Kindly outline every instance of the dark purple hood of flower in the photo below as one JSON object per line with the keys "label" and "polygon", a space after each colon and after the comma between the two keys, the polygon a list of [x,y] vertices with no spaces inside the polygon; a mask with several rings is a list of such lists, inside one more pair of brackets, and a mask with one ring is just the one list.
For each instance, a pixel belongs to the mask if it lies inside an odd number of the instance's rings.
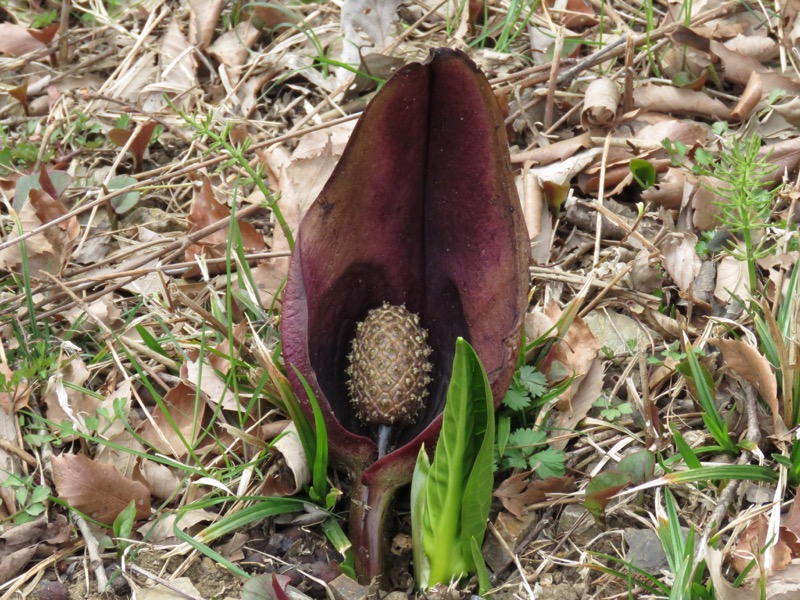
{"label": "dark purple hood of flower", "polygon": [[[292,366],[307,378],[324,413],[332,456],[356,475],[363,485],[392,491],[409,481],[421,442],[432,449],[440,428],[457,336],[463,337],[473,346],[486,368],[496,401],[500,402],[514,372],[526,303],[528,239],[511,171],[503,117],[489,84],[474,64],[461,52],[439,48],[426,62],[410,64],[398,71],[369,104],[332,175],[300,225],[284,297],[282,323],[283,353],[290,380],[307,414],[312,415],[309,403]],[[403,306],[420,315],[433,349],[430,394],[414,423],[399,433],[394,450],[376,462],[378,450],[369,430],[359,422],[348,398],[345,369],[356,324],[383,302]]]}

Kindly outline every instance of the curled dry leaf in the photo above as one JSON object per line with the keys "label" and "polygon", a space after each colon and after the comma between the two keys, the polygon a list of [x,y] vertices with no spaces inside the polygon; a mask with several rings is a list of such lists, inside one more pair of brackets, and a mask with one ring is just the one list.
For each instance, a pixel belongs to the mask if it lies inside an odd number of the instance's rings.
{"label": "curled dry leaf", "polygon": [[[296,494],[312,479],[307,458],[300,442],[295,424],[291,422],[284,430],[283,435],[273,444],[272,449],[281,457],[275,461],[265,477],[263,493],[268,496],[275,495],[283,496]],[[290,473],[285,473],[287,468]]]}
{"label": "curled dry leaf", "polygon": [[577,377],[565,393],[560,396],[556,405],[558,412],[551,423],[553,435],[558,438],[551,441],[551,446],[556,449],[563,450],[569,441],[568,433],[575,429],[579,422],[583,420],[591,409],[593,405],[602,394],[604,379],[604,370],[602,362],[598,359],[594,359],[590,364],[585,375]]}
{"label": "curled dry leaf", "polygon": [[740,300],[748,303],[750,296],[750,289],[748,265],[745,261],[741,261],[730,255],[726,255],[720,260],[717,271],[716,285],[714,291],[714,296],[723,303],[727,303],[733,301],[739,302]]}
{"label": "curled dry leaf", "polygon": [[[203,175],[201,187],[196,192],[189,216],[190,232],[195,232],[229,217],[231,213],[228,207],[217,200],[210,181],[207,177]],[[209,258],[220,258],[225,256],[227,250],[229,238],[229,227],[223,227],[187,247],[185,254],[187,262],[193,260],[197,257],[202,256]],[[262,251],[266,249],[263,237],[250,223],[239,221],[238,223],[242,244],[246,251]],[[215,266],[209,265],[209,272],[216,273],[225,272],[227,266],[223,263]]]}
{"label": "curled dry leaf", "polygon": [[634,103],[635,107],[658,112],[681,112],[724,120],[730,116],[730,110],[724,103],[701,92],[669,86],[646,84],[634,90]]}
{"label": "curled dry leaf", "polygon": [[[562,339],[554,344],[542,364],[541,369],[547,376],[550,383],[558,382],[570,377],[579,377],[586,374],[597,356],[600,349],[600,345],[588,325],[579,317],[575,317]],[[557,323],[562,316],[562,310],[554,303],[550,303],[543,311],[552,323]]]}
{"label": "curled dry leaf", "polygon": [[101,523],[111,525],[119,514],[123,510],[134,500],[136,508],[136,519],[147,519],[151,513],[149,491],[143,483],[126,478],[110,465],[103,465],[93,461],[82,454],[60,454],[52,457],[53,475],[56,491],[59,497],[75,508]]}
{"label": "curled dry leaf", "polygon": [[51,25],[41,30],[29,29],[13,23],[4,22],[0,24],[0,54],[5,54],[9,56],[16,57],[38,50],[47,46],[54,37],[59,27],[58,25]]}
{"label": "curled dry leaf", "polygon": [[744,35],[740,33],[733,38],[728,40],[723,43],[726,48],[737,53],[754,58],[761,63],[765,63],[778,55],[779,47],[777,42],[773,39],[764,35],[760,36],[754,35]]}
{"label": "curled dry leaf", "polygon": [[226,0],[188,0],[190,15],[189,38],[192,44],[201,50],[205,49],[211,42],[213,35],[224,5]]}
{"label": "curled dry leaf", "polygon": [[572,492],[576,489],[573,477],[550,477],[544,480],[534,478],[533,471],[525,471],[516,474],[501,482],[493,493],[495,497],[499,498],[505,509],[520,518],[525,515],[530,505],[546,501],[549,494],[566,494]]}
{"label": "curled dry leaf", "polygon": [[690,233],[673,233],[661,244],[662,263],[665,270],[670,276],[681,291],[688,291],[701,269],[702,263],[695,249],[697,242],[697,236]]}
{"label": "curled dry leaf", "polygon": [[708,342],[718,347],[722,353],[726,369],[754,386],[769,407],[772,414],[776,435],[782,435],[785,431],[781,417],[778,396],[777,380],[772,367],[764,355],[759,352],[757,348],[741,340],[712,339]]}
{"label": "curled dry leaf", "polygon": [[[59,275],[69,259],[73,244],[77,238],[80,230],[76,216],[53,226],[40,233],[29,238],[25,242],[28,272],[32,278],[38,279],[46,277],[44,273]],[[41,189],[30,189],[18,215],[22,232],[26,233],[68,213],[64,204]],[[20,246],[16,244],[0,251],[0,268],[18,272],[22,262]],[[16,230],[11,236],[7,239],[12,240],[18,237]]]}
{"label": "curled dry leaf", "polygon": [[[767,539],[769,523],[765,515],[761,514],[751,520],[748,526],[741,535],[732,553],[732,564],[737,573],[742,573],[753,559],[762,560],[765,551],[771,552],[772,566],[773,570],[779,571],[787,568],[793,559],[797,557],[800,547],[797,536],[781,525],[777,539],[767,547]],[[753,569],[752,574],[758,573],[759,569]]]}
{"label": "curled dry leaf", "polygon": [[552,250],[553,234],[553,222],[550,210],[545,200],[543,191],[536,177],[531,173],[530,169],[524,168],[521,173],[516,179],[516,185],[521,204],[524,217],[531,243],[531,258],[535,263],[544,264],[548,262]]}
{"label": "curled dry leaf", "polygon": [[169,420],[161,409],[157,409],[152,418],[143,422],[139,432],[142,438],[151,444],[161,453],[174,456],[179,459],[185,456],[188,450],[183,440],[193,445],[200,432],[207,404],[202,398],[198,399],[196,390],[191,386],[180,382],[165,395],[163,399],[164,406],[170,416]]}
{"label": "curled dry leaf", "polygon": [[725,579],[723,572],[723,553],[707,544],[705,552],[706,564],[709,570],[709,574],[713,583],[717,599],[720,600],[759,600],[761,596],[759,591],[749,588],[742,587],[734,588],[732,584]]}
{"label": "curled dry leaf", "polygon": [[[250,21],[246,20],[241,22],[233,29],[224,33],[208,48],[207,52],[225,66],[230,67],[238,67],[244,64],[250,55],[250,50],[258,39],[260,32]],[[229,68],[228,74],[233,84],[238,80],[238,71]]]}
{"label": "curled dry leaf", "polygon": [[620,103],[620,89],[614,81],[606,77],[602,77],[592,81],[586,90],[584,97],[584,107],[581,118],[581,122],[584,128],[597,127],[605,128],[610,127],[614,124]]}
{"label": "curled dry leaf", "polygon": [[800,86],[787,77],[778,73],[753,71],[750,76],[738,102],[731,113],[731,118],[740,119],[745,119],[755,110],[766,106],[765,100],[776,91],[780,91],[791,97],[800,93]]}
{"label": "curled dry leaf", "polygon": [[89,372],[84,362],[77,356],[65,361],[59,360],[57,373],[49,378],[43,397],[46,407],[46,417],[58,426],[65,421],[69,422],[79,431],[88,432],[85,422],[86,417],[95,417],[100,402],[91,394],[84,393],[81,388],[89,378]]}
{"label": "curled dry leaf", "polygon": [[655,185],[642,192],[642,199],[648,202],[655,202],[670,210],[678,210],[681,206],[686,180],[686,171],[682,168],[670,167]]}
{"label": "curled dry leaf", "polygon": [[544,146],[512,155],[511,159],[513,163],[528,163],[544,165],[559,161],[563,161],[572,156],[580,150],[593,147],[593,143],[589,131],[578,136],[569,138]]}
{"label": "curled dry leaf", "polygon": [[[213,405],[220,404],[225,410],[237,410],[239,406],[238,400],[224,379],[212,364],[208,355],[204,354],[201,362],[199,351],[195,350],[187,353],[187,360],[181,365],[180,376],[182,382],[192,389],[199,388],[205,398]],[[227,348],[227,342],[223,343]],[[219,360],[214,361],[219,364]]]}
{"label": "curled dry leaf", "polygon": [[66,518],[63,514],[56,515],[52,522],[48,521],[48,514],[44,514],[35,520],[6,528],[0,537],[0,584],[5,584],[20,572],[34,555],[45,556],[51,556],[59,546],[69,541],[71,536],[71,528]]}

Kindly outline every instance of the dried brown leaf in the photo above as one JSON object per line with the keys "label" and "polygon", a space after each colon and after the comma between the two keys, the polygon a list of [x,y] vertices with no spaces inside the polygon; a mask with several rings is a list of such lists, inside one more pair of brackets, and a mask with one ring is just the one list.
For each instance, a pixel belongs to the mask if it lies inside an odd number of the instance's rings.
{"label": "dried brown leaf", "polygon": [[524,163],[528,162],[542,165],[549,164],[558,161],[562,161],[572,156],[581,149],[593,148],[593,144],[590,132],[586,132],[578,136],[568,138],[548,145],[518,153],[512,155],[511,160],[515,163]]}
{"label": "dried brown leaf", "polygon": [[175,497],[180,490],[182,485],[181,478],[177,476],[173,469],[150,460],[144,460],[140,466],[139,479],[145,483],[153,496],[163,501],[167,501]]}
{"label": "dried brown leaf", "polygon": [[[281,210],[291,230],[295,232],[308,208],[321,191],[337,163],[352,132],[354,123],[347,123],[327,131],[315,132],[304,136],[288,160],[276,152],[269,156],[270,165],[278,175],[281,197]],[[279,227],[274,229],[272,251],[289,250],[288,243]]]}
{"label": "dried brown leaf", "polygon": [[770,71],[758,60],[729,49],[723,44],[715,40],[710,40],[710,51],[715,55],[719,57],[724,71],[723,76],[725,80],[734,82],[740,85],[746,85],[753,72],[761,72]]}
{"label": "dried brown leaf", "polygon": [[738,298],[746,302],[750,299],[750,286],[748,266],[747,263],[731,256],[724,256],[720,261],[717,270],[717,279],[714,294],[720,301],[726,303]]}
{"label": "dried brown leaf", "polygon": [[108,445],[104,444],[99,447],[94,460],[99,463],[113,466],[122,475],[130,479],[136,479],[136,470],[138,459],[137,454],[145,453],[146,449],[132,433],[124,429],[113,435],[104,434],[104,439],[108,440]]}
{"label": "dried brown leaf", "polygon": [[297,494],[311,479],[311,474],[307,457],[298,436],[297,429],[293,422],[284,429],[282,436],[271,447],[280,454],[281,459],[275,462],[265,478],[263,491],[265,495],[276,495],[283,496]]}
{"label": "dried brown leaf", "polygon": [[[207,50],[208,54],[214,57],[221,63],[229,67],[238,67],[245,63],[250,54],[249,49],[253,47],[261,32],[249,20],[240,23],[232,30],[228,31],[215,40],[213,44]],[[233,75],[236,71],[229,71]],[[235,77],[234,82],[239,78]]]}
{"label": "dried brown leaf", "polygon": [[[542,364],[542,372],[546,374],[551,383],[563,380],[570,377],[579,377],[587,373],[594,362],[600,349],[600,345],[587,324],[579,317],[575,317],[561,340],[555,343]],[[554,323],[562,316],[562,310],[552,303],[545,308],[545,313]]]}
{"label": "dried brown leaf", "polygon": [[204,395],[212,405],[221,404],[222,408],[229,410],[236,410],[240,408],[237,398],[224,379],[216,369],[210,364],[208,356],[204,355],[201,362],[199,350],[187,353],[187,359],[181,367],[180,373],[181,381],[190,389],[199,388]]}
{"label": "dried brown leaf", "polygon": [[210,44],[225,2],[225,0],[188,0],[190,15],[189,37],[193,45],[202,50]]}
{"label": "dried brown leaf", "polygon": [[51,556],[55,549],[69,540],[71,536],[71,529],[64,514],[58,514],[50,522],[46,513],[34,520],[7,528],[0,536],[0,584],[5,583],[19,573],[29,560],[35,556]]}
{"label": "dried brown leaf", "polygon": [[112,524],[121,511],[133,501],[136,507],[136,519],[145,519],[151,515],[149,490],[143,484],[126,478],[112,466],[100,464],[81,454],[64,454],[52,456],[53,475],[56,491],[59,497],[91,518],[107,525]]}
{"label": "dried brown leaf", "polygon": [[673,210],[677,210],[681,207],[686,179],[686,174],[684,169],[680,168],[670,167],[666,172],[653,187],[649,188],[642,193],[642,199],[648,202],[655,202],[668,209]]}
{"label": "dried brown leaf", "polygon": [[531,244],[531,258],[535,264],[544,264],[549,262],[553,241],[553,220],[542,189],[537,179],[528,168],[523,168],[522,172],[515,180]]}
{"label": "dried brown leaf", "polygon": [[779,91],[789,97],[793,97],[800,93],[800,85],[782,74],[770,72],[752,72],[739,101],[730,114],[732,118],[744,119],[751,115],[754,110],[763,108],[766,104],[766,99],[774,93]]}
{"label": "dried brown leaf", "polygon": [[553,420],[551,427],[559,438],[552,441],[551,446],[559,450],[563,450],[569,441],[568,437],[559,435],[574,430],[578,423],[584,419],[602,393],[604,376],[604,369],[602,363],[599,359],[595,359],[591,364],[586,375],[573,381],[569,389],[559,399],[557,406],[559,411]]}
{"label": "dried brown leaf", "polygon": [[690,233],[674,233],[661,244],[662,263],[665,270],[673,280],[681,291],[688,291],[701,269],[702,263],[696,252],[697,237]]}
{"label": "dried brown leaf", "polygon": [[254,4],[250,6],[251,12],[251,19],[254,26],[261,30],[266,30],[278,35],[292,26],[302,21],[301,17],[288,7],[275,5]]}
{"label": "dried brown leaf", "polygon": [[584,97],[584,106],[581,118],[581,122],[584,128],[597,127],[605,128],[610,127],[614,124],[619,108],[621,95],[618,85],[608,77],[601,77],[592,81],[586,90]]}
{"label": "dried brown leaf", "polygon": [[639,108],[665,113],[674,112],[697,115],[704,117],[711,117],[722,120],[728,119],[731,110],[723,103],[701,92],[669,86],[646,84],[634,90],[634,105]]}
{"label": "dried brown leaf", "polygon": [[[0,54],[5,54],[9,56],[16,57],[38,50],[45,47],[50,40],[44,41],[41,35],[34,35],[35,30],[28,29],[20,25],[6,22],[0,24]],[[52,32],[53,36],[58,29],[57,25]]]}
{"label": "dried brown leaf", "polygon": [[758,590],[742,587],[734,588],[733,585],[726,580],[722,572],[723,556],[722,551],[716,549],[710,546],[706,546],[705,556],[706,562],[716,595],[717,600],[759,600],[761,596]]}
{"label": "dried brown leaf", "polygon": [[[752,560],[756,559],[759,563],[763,558],[767,538],[769,523],[767,518],[762,514],[751,521],[739,538],[731,554],[732,565],[738,573],[742,573]],[[770,544],[768,551],[772,553],[773,569],[778,570],[786,569],[792,559],[792,550],[780,537],[774,544]],[[757,568],[752,572],[758,572]]]}
{"label": "dried brown leaf", "polygon": [[175,92],[188,91],[197,85],[196,65],[189,42],[182,32],[180,22],[176,20],[171,23],[161,40],[159,61],[162,67],[162,81],[171,83]]}
{"label": "dried brown leaf", "polygon": [[165,395],[163,401],[170,418],[160,409],[155,412],[151,419],[144,421],[139,432],[143,439],[152,444],[159,452],[181,458],[187,454],[188,450],[184,442],[193,445],[199,435],[206,409],[206,403],[202,398],[198,398],[194,387],[180,382]]}
{"label": "dried brown leaf", "polygon": [[520,518],[526,514],[528,507],[532,504],[544,502],[549,494],[564,494],[572,492],[576,489],[573,477],[550,477],[544,480],[533,478],[533,471],[524,471],[511,476],[499,484],[493,494],[495,497],[499,498],[505,509]]}
{"label": "dried brown leaf", "polygon": [[81,389],[89,377],[89,372],[84,362],[77,356],[69,360],[66,364],[60,361],[57,374],[49,380],[43,395],[48,420],[58,425],[65,421],[70,422],[78,431],[88,432],[85,422],[85,417],[95,417],[100,402],[91,394],[86,393]]}
{"label": "dried brown leaf", "polygon": [[[217,200],[210,181],[207,177],[203,176],[201,187],[196,192],[189,216],[190,232],[195,232],[229,217],[231,213],[228,207]],[[209,258],[217,258],[224,257],[227,250],[229,231],[229,227],[223,227],[199,240],[187,248],[185,254],[187,262],[195,259],[193,257],[203,255]],[[262,251],[266,249],[263,237],[249,222],[239,221],[238,224],[243,247],[248,251]],[[213,273],[224,272],[226,268],[224,263],[208,269]]]}
{"label": "dried brown leaf", "polygon": [[744,35],[740,33],[734,37],[724,42],[724,46],[728,49],[757,60],[761,63],[765,63],[774,58],[778,55],[779,47],[775,40],[765,35]]}
{"label": "dried brown leaf", "polygon": [[689,174],[687,177],[690,187],[692,214],[692,224],[698,231],[711,231],[719,228],[722,211],[721,205],[728,203],[727,199],[715,191],[725,187],[725,183],[715,177],[707,176],[696,177]]}
{"label": "dried brown leaf", "polygon": [[770,408],[773,418],[776,434],[781,435],[783,432],[780,407],[779,406],[777,380],[773,369],[766,357],[756,348],[742,340],[710,339],[709,343],[716,345],[722,353],[725,367],[734,374],[753,385]]}

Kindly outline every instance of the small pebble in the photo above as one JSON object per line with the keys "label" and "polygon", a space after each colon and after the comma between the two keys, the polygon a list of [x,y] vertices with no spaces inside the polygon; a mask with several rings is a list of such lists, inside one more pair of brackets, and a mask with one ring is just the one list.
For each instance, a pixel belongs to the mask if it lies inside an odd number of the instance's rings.
{"label": "small pebble", "polygon": [[40,600],[69,600],[69,591],[65,584],[59,581],[54,581],[47,583],[40,592],[39,596]]}

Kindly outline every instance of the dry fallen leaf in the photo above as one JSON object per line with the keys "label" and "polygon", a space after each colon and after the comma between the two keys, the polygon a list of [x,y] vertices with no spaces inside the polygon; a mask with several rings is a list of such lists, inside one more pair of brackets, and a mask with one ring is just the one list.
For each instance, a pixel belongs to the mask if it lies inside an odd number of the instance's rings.
{"label": "dry fallen leaf", "polygon": [[589,131],[577,136],[568,138],[548,145],[518,153],[512,155],[511,160],[515,163],[524,163],[529,162],[533,164],[545,165],[558,161],[562,161],[572,156],[581,149],[585,149],[593,147],[593,143]]}
{"label": "dry fallen leaf", "polygon": [[702,263],[695,249],[698,237],[690,233],[673,233],[661,244],[662,262],[664,268],[681,291],[688,291],[700,271]]}
{"label": "dry fallen leaf", "polygon": [[[790,563],[792,559],[792,549],[781,537],[769,545],[768,551],[766,547],[769,522],[765,515],[761,514],[751,520],[745,531],[741,534],[731,554],[733,568],[739,573],[742,573],[752,560],[763,560],[764,550],[771,552],[773,569],[778,570],[785,569]],[[756,568],[751,573],[756,575],[760,569]]]}
{"label": "dry fallen leaf", "polygon": [[687,113],[704,117],[711,117],[722,120],[728,119],[731,111],[724,103],[701,92],[669,86],[650,84],[646,84],[634,90],[634,103],[636,107],[648,110],[665,113],[676,112]]}
{"label": "dry fallen leaf", "polygon": [[551,441],[551,446],[556,449],[563,450],[569,441],[569,432],[574,431],[579,422],[584,419],[602,393],[604,380],[604,370],[603,363],[598,359],[594,359],[585,375],[574,380],[567,391],[560,397],[557,404],[558,412],[550,425],[553,436],[557,438]]}
{"label": "dry fallen leaf", "polygon": [[88,417],[95,417],[100,402],[92,395],[82,391],[82,387],[89,378],[89,372],[85,364],[79,357],[75,356],[69,359],[59,359],[58,364],[58,370],[50,379],[43,395],[47,418],[58,426],[67,420],[77,431],[89,433],[84,420]]}
{"label": "dry fallen leaf", "polygon": [[493,494],[495,497],[499,498],[505,509],[520,518],[526,514],[528,507],[532,504],[544,502],[549,494],[566,494],[575,490],[575,485],[572,477],[553,477],[543,480],[533,478],[533,471],[524,471],[511,476],[506,479],[498,485]]}
{"label": "dry fallen leaf", "polygon": [[[189,216],[190,232],[195,232],[229,217],[231,213],[228,207],[217,200],[210,181],[207,177],[203,176],[201,187],[196,191]],[[209,258],[220,258],[225,256],[227,250],[229,238],[229,227],[223,227],[192,244],[185,251],[187,261],[193,260],[197,257],[202,256]],[[262,251],[266,249],[263,237],[249,222],[237,221],[243,247],[249,252]],[[226,265],[222,263],[215,265],[209,265],[208,270],[214,274],[226,271]]]}
{"label": "dry fallen leaf", "polygon": [[772,414],[775,430],[774,434],[779,436],[785,433],[779,405],[777,381],[774,370],[764,355],[756,348],[742,340],[709,339],[709,343],[718,347],[723,355],[725,368],[754,386],[769,407]]}
{"label": "dry fallen leaf", "polygon": [[[557,382],[573,376],[578,377],[587,373],[599,353],[600,345],[587,324],[579,317],[575,317],[561,340],[554,344],[541,366],[541,370],[547,375],[550,382]],[[562,311],[553,303],[544,308],[545,313],[553,322],[557,322],[562,315]]]}
{"label": "dry fallen leaf", "polygon": [[714,296],[724,303],[733,301],[737,302],[742,301],[746,303],[750,300],[750,289],[749,272],[747,263],[732,256],[726,255],[719,261],[716,284],[714,291]]}
{"label": "dry fallen leaf", "polygon": [[52,456],[53,475],[56,491],[59,497],[81,512],[106,525],[111,525],[119,514],[133,501],[136,507],[136,519],[145,519],[151,515],[149,492],[144,484],[125,478],[113,466],[98,464],[82,454],[64,454]]}
{"label": "dry fallen leaf", "polygon": [[226,0],[188,0],[190,15],[190,19],[189,36],[191,43],[201,50],[205,49],[211,42],[216,27],[224,5]]}
{"label": "dry fallen leaf", "polygon": [[[228,67],[238,67],[244,64],[250,55],[250,50],[258,39],[260,31],[248,20],[240,23],[233,29],[224,33],[208,48],[207,53]],[[234,69],[229,69],[228,74],[233,84],[238,81],[238,71]]]}
{"label": "dry fallen leaf", "polygon": [[199,350],[187,353],[187,360],[182,364],[180,372],[181,381],[191,389],[199,388],[206,399],[213,405],[220,404],[224,409],[237,411],[240,407],[237,398],[225,380],[211,364],[206,354],[201,362]]}
{"label": "dry fallen leaf", "polygon": [[180,382],[164,396],[163,402],[170,415],[170,420],[160,409],[156,411],[151,420],[144,421],[139,432],[142,438],[152,444],[159,452],[180,458],[186,455],[189,450],[183,440],[193,445],[200,432],[207,404],[202,398],[197,398],[197,393],[193,386]]}
{"label": "dry fallen leaf", "polygon": [[621,94],[618,86],[611,78],[602,77],[593,80],[586,90],[584,97],[584,106],[581,118],[581,122],[584,128],[597,127],[607,128],[614,124],[619,107]]}
{"label": "dry fallen leaf", "polygon": [[59,546],[69,541],[72,534],[70,526],[65,516],[61,514],[56,515],[50,523],[47,513],[34,520],[5,529],[0,538],[0,584],[5,584],[18,574],[26,565],[30,559],[37,555],[43,557],[51,556]]}
{"label": "dry fallen leaf", "polygon": [[311,479],[311,473],[306,455],[298,436],[297,429],[294,423],[290,423],[283,431],[281,436],[272,446],[273,450],[277,452],[280,458],[274,462],[264,479],[264,485],[263,494],[269,496],[275,495],[282,496],[293,495],[299,492]]}
{"label": "dry fallen leaf", "polygon": [[0,54],[4,54],[15,57],[21,56],[40,49],[46,47],[53,38],[58,30],[59,25],[52,25],[39,31],[8,22],[0,23]]}

